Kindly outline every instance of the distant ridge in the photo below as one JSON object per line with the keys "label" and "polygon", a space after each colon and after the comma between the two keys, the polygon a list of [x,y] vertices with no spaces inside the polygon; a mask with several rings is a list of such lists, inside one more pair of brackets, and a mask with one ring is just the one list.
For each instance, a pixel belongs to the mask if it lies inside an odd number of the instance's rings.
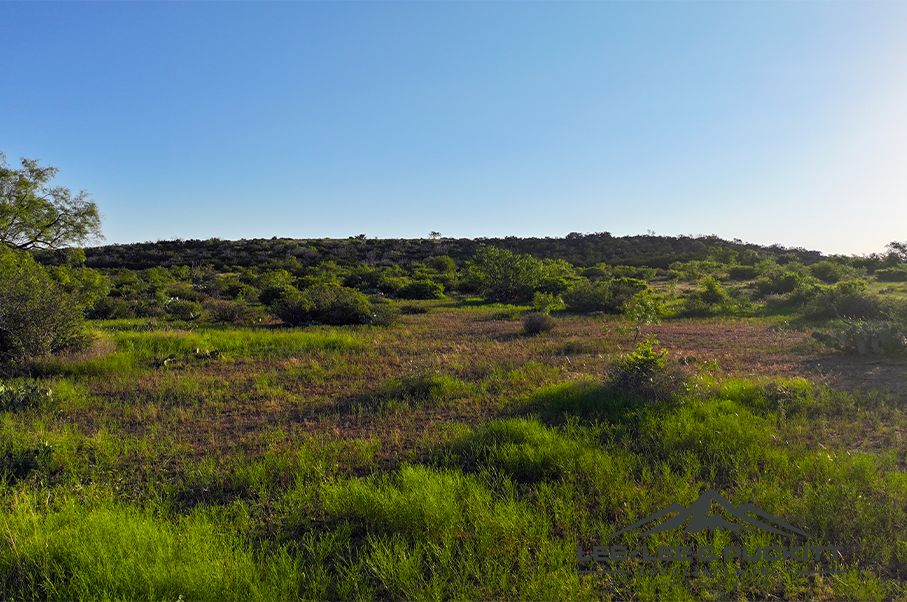
{"label": "distant ridge", "polygon": [[[359,236],[346,239],[306,239],[278,238],[231,241],[214,238],[203,240],[161,240],[153,242],[108,245],[85,249],[87,267],[143,269],[156,267],[213,265],[216,269],[267,264],[286,264],[285,268],[313,266],[330,260],[342,266],[366,263],[380,265],[405,265],[438,255],[447,255],[461,264],[474,255],[481,244],[490,245],[542,259],[563,259],[578,267],[590,267],[602,263],[667,269],[675,261],[703,260],[729,252],[736,252],[742,258],[747,252],[778,259],[796,260],[808,265],[824,258],[820,252],[777,245],[762,246],[737,240],[728,241],[715,236],[667,236],[645,235],[616,237],[607,232],[571,233],[564,237],[529,238],[507,237],[502,238],[378,239]],[[35,253],[43,263],[53,263],[53,253]]]}
{"label": "distant ridge", "polygon": [[[701,494],[688,508],[676,503],[637,522],[611,535],[610,539],[677,511],[678,515],[645,532],[642,537],[682,527],[689,520],[684,532],[696,533],[706,529],[725,529],[737,532],[754,528],[792,538],[795,536],[751,517],[745,513],[750,512],[807,538],[812,536],[749,503],[736,507],[715,490],[709,490]],[[747,525],[731,524],[719,515],[710,515],[712,501],[716,501],[729,513]]]}

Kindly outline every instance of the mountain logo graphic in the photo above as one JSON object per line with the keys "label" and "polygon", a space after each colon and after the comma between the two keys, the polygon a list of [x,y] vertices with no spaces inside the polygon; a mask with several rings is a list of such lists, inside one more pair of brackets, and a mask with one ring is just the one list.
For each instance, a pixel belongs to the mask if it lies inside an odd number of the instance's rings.
{"label": "mountain logo graphic", "polygon": [[[701,494],[688,508],[676,503],[637,522],[611,535],[606,539],[611,539],[635,528],[640,527],[672,513],[679,514],[642,534],[646,536],[681,527],[689,520],[685,532],[696,533],[709,528],[717,530],[724,529],[736,532],[747,531],[754,528],[792,538],[796,536],[751,517],[747,513],[754,514],[779,526],[807,538],[812,538],[809,534],[748,503],[737,508],[719,493],[713,490],[709,490]],[[713,499],[730,514],[746,524],[736,524],[728,522],[718,514],[709,515]]]}

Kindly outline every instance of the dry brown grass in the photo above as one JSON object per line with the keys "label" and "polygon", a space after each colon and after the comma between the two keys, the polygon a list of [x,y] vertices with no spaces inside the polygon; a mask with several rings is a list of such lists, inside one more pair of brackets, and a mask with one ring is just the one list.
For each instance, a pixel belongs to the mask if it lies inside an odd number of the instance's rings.
{"label": "dry brown grass", "polygon": [[[167,441],[161,463],[174,466],[185,459],[240,454],[251,459],[272,448],[290,448],[303,438],[316,435],[330,439],[375,438],[381,440],[380,462],[393,463],[422,454],[425,440],[437,437],[451,423],[477,424],[505,413],[514,401],[545,385],[580,379],[603,380],[612,359],[632,348],[632,335],[613,332],[620,324],[587,317],[558,318],[558,328],[541,336],[524,336],[521,321],[486,320],[485,312],[438,309],[428,314],[403,315],[397,328],[354,331],[371,345],[367,351],[314,351],[278,361],[243,358],[145,372],[139,377],[91,377],[86,384],[98,403],[60,418],[89,435],[103,428],[124,437]],[[674,359],[683,357],[716,362],[718,376],[809,377],[836,386],[880,385],[900,392],[906,370],[904,365],[876,364],[815,350],[805,332],[779,333],[766,325],[729,321],[671,322],[645,329],[656,336]],[[369,403],[389,379],[423,370],[452,376],[472,387],[469,395],[438,406],[385,409]],[[87,358],[110,352],[110,343],[102,340]]]}

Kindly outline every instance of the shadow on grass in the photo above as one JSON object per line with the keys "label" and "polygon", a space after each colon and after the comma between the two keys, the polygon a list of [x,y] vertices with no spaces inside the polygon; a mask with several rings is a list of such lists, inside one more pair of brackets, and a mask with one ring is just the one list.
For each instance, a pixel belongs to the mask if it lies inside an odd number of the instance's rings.
{"label": "shadow on grass", "polygon": [[541,388],[517,405],[514,409],[514,413],[520,415],[534,415],[547,424],[552,425],[563,425],[574,416],[585,422],[604,421],[616,424],[636,423],[642,410],[647,409],[647,405],[636,400],[629,399],[614,391],[606,384],[584,381],[582,382],[562,383]]}

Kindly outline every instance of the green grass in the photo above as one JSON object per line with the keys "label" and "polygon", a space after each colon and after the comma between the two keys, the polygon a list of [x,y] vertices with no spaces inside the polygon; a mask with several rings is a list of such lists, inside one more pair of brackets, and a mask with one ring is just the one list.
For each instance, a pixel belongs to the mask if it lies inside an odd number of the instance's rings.
{"label": "green grass", "polygon": [[88,500],[74,496],[61,499],[49,507],[33,496],[18,496],[0,518],[0,597],[60,600],[162,600],[285,599],[298,597],[305,569],[283,549],[277,546],[266,553],[253,551],[237,532],[242,510],[232,517],[230,510],[205,509],[175,520],[162,519],[152,511],[114,504],[107,500]]}
{"label": "green grass", "polygon": [[129,372],[137,369],[183,365],[206,360],[239,358],[280,359],[292,357],[316,350],[354,352],[368,348],[361,333],[346,332],[342,329],[323,327],[313,331],[300,329],[271,331],[260,328],[228,328],[209,326],[190,331],[180,330],[150,332],[138,332],[131,330],[116,330],[110,336],[116,350],[105,356],[78,362],[65,362],[50,360],[39,366],[38,371],[43,374],[82,375],[93,375],[116,372]]}
{"label": "green grass", "polygon": [[[907,424],[897,392],[842,392],[799,378],[725,376],[703,361],[694,382],[669,403],[638,403],[615,394],[604,379],[608,362],[599,351],[616,351],[621,342],[586,317],[565,316],[551,340],[520,337],[514,324],[476,320],[472,313],[439,310],[409,316],[394,329],[351,328],[282,329],[199,327],[192,330],[144,330],[139,320],[112,323],[104,353],[46,363],[39,381],[53,394],[0,410],[0,599],[245,600],[336,599],[614,599],[897,599],[907,597],[907,477],[903,439]],[[841,575],[801,576],[792,563],[780,563],[773,575],[744,572],[739,576],[578,575],[576,546],[778,545],[779,539],[763,532],[689,534],[678,529],[643,538],[639,529],[609,540],[613,533],[676,502],[687,506],[707,489],[716,489],[736,505],[751,503],[811,534],[810,544],[844,546]],[[481,318],[508,309],[487,306],[474,309]],[[769,328],[774,318],[752,322]]]}

